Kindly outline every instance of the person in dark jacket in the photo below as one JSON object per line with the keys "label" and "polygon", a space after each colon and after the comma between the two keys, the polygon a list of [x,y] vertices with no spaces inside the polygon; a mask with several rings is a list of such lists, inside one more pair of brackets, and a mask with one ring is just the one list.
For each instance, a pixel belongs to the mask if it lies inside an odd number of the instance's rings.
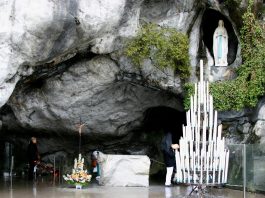
{"label": "person in dark jacket", "polygon": [[37,139],[34,137],[32,137],[29,143],[27,152],[29,165],[28,179],[31,180],[33,180],[34,172],[34,167],[38,164],[40,157],[38,152],[37,143]]}
{"label": "person in dark jacket", "polygon": [[167,132],[163,138],[161,143],[161,147],[163,154],[165,163],[167,170],[166,177],[165,186],[171,186],[171,180],[174,168],[176,165],[175,154],[175,150],[179,148],[179,145],[177,144],[173,144],[172,141],[172,134],[169,132]]}

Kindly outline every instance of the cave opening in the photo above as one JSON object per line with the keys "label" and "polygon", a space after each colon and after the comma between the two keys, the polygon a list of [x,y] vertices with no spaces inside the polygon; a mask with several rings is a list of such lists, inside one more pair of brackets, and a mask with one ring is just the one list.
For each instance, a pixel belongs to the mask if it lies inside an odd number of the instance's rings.
{"label": "cave opening", "polygon": [[161,178],[164,178],[165,174],[165,165],[163,165],[164,161],[163,156],[161,149],[161,142],[164,135],[167,131],[172,133],[172,143],[178,143],[180,138],[182,135],[182,125],[186,123],[186,113],[170,107],[164,106],[156,106],[158,107],[153,107],[146,110],[144,114],[143,127],[146,134],[146,144],[148,144],[149,150],[146,154],[148,155],[151,160],[150,173],[150,177],[151,181],[158,182],[162,182]]}
{"label": "cave opening", "polygon": [[182,125],[186,122],[185,117],[185,112],[179,111],[173,108],[164,106],[157,106],[159,107],[154,107],[150,108],[145,112],[143,125],[144,125],[145,132],[146,131],[150,133],[166,132],[169,131],[172,133],[173,137],[173,142],[178,142],[178,141],[182,134]]}
{"label": "cave opening", "polygon": [[235,60],[237,55],[238,45],[238,39],[231,23],[226,17],[219,12],[212,9],[207,9],[204,13],[203,17],[202,18],[201,30],[202,34],[202,39],[205,45],[208,49],[212,57],[214,57],[213,52],[213,35],[215,30],[218,26],[218,22],[219,20],[223,20],[224,21],[224,25],[227,31],[228,35],[228,58],[227,56],[228,65],[231,65]]}

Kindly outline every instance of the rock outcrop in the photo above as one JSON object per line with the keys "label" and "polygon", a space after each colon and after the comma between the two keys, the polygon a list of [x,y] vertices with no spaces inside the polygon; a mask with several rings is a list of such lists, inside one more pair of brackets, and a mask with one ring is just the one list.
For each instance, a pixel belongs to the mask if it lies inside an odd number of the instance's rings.
{"label": "rock outcrop", "polygon": [[41,0],[37,2],[32,0],[22,0],[18,1],[14,0],[12,1],[4,1],[0,6],[0,17],[3,22],[1,26],[0,35],[0,68],[1,72],[0,77],[0,106],[4,105],[12,93],[16,84],[21,77],[30,75],[34,69],[34,66],[45,63],[50,63],[57,64],[74,56],[77,52],[89,49],[90,47],[92,51],[99,53],[110,53],[115,47],[115,41],[119,38],[134,36],[138,28],[141,0],[134,1],[130,0],[123,1],[113,0],[94,1],[92,4],[84,0],[72,1],[53,1]]}
{"label": "rock outcrop", "polygon": [[175,97],[170,97],[165,93],[125,81],[117,81],[116,78],[120,70],[114,61],[104,56],[97,56],[90,60],[85,59],[73,65],[66,71],[42,82],[42,86],[37,88],[31,87],[17,90],[10,99],[9,104],[20,126],[28,129],[58,133],[71,133],[76,131],[76,125],[81,118],[88,125],[83,130],[84,136],[88,133],[119,136],[124,135],[139,125],[145,111],[149,108],[157,106],[167,106],[181,110],[181,105]]}
{"label": "rock outcrop", "polygon": [[257,106],[255,113],[253,115],[252,120],[255,124],[253,130],[258,137],[260,137],[260,143],[261,143],[265,144],[265,98],[263,98],[259,103]]}

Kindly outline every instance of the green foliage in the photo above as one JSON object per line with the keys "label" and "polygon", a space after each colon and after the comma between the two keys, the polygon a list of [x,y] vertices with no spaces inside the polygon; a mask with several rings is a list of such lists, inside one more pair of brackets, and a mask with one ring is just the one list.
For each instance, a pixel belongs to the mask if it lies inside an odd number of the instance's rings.
{"label": "green foliage", "polygon": [[[229,110],[240,110],[246,107],[255,107],[259,99],[265,92],[265,38],[264,31],[261,26],[255,18],[255,17],[251,10],[253,4],[253,0],[249,5],[247,10],[243,16],[243,25],[240,32],[241,39],[242,53],[243,64],[236,70],[237,78],[233,80],[220,82],[210,83],[210,91],[213,96],[214,100],[214,104],[215,108],[222,111]],[[189,99],[189,95],[187,95],[185,101],[185,105],[188,104],[186,100]],[[186,110],[190,105],[186,106]]]}
{"label": "green foliage", "polygon": [[125,50],[125,54],[129,57],[136,66],[141,66],[144,60],[150,58],[154,65],[160,68],[164,68],[171,67],[179,74],[181,79],[187,79],[190,75],[190,70],[188,50],[189,47],[188,42],[188,37],[172,28],[163,27],[153,24],[148,24],[143,27],[139,33],[128,45]]}
{"label": "green foliage", "polygon": [[195,90],[194,85],[193,83],[185,83],[183,89],[184,87],[184,95],[185,95],[183,103],[184,103],[184,109],[188,110],[190,106],[190,96],[194,94]]}
{"label": "green foliage", "polygon": [[242,55],[243,63],[236,71],[238,76],[236,79],[229,81],[219,82],[211,84],[211,92],[214,98],[214,103],[215,107],[219,110],[239,110],[245,107],[253,107],[257,104],[258,100],[265,92],[264,86],[265,84],[265,67],[264,63],[265,53],[265,36],[261,26],[256,20],[254,15],[251,10],[252,3],[250,2],[247,12],[243,16],[243,25],[240,32],[241,36]]}
{"label": "green foliage", "polygon": [[225,0],[224,2],[227,7],[230,7],[237,8],[240,2],[239,0]]}

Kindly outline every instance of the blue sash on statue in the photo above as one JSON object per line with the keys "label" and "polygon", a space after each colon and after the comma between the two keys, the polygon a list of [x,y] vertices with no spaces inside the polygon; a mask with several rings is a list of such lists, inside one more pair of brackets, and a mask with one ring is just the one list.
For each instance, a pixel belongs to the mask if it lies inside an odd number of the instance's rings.
{"label": "blue sash on statue", "polygon": [[219,35],[218,38],[218,47],[217,45],[218,49],[217,48],[218,51],[218,59],[222,59],[222,35]]}

